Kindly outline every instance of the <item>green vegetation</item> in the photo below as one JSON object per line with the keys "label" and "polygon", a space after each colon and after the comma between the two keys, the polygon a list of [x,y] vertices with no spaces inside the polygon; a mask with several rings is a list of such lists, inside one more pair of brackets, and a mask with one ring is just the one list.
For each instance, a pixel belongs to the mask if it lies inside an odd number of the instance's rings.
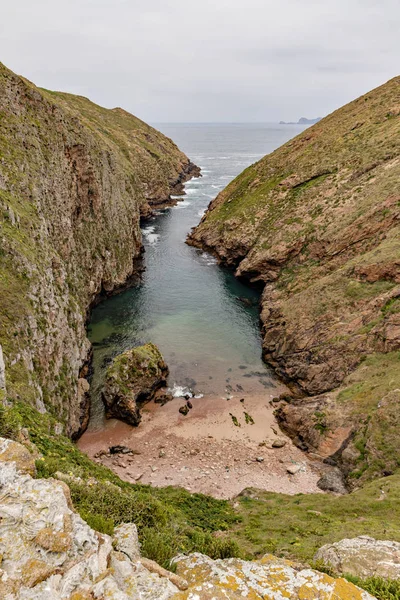
{"label": "green vegetation", "polygon": [[367,483],[363,488],[348,495],[338,497],[328,494],[300,494],[293,496],[255,490],[245,490],[239,498],[238,516],[242,518],[233,529],[232,539],[236,541],[244,553],[249,557],[260,556],[266,553],[272,553],[278,556],[292,558],[308,563],[312,560],[316,550],[325,544],[360,535],[369,535],[378,539],[388,539],[400,541],[400,526],[398,515],[400,508],[400,474]]}
{"label": "green vegetation", "polygon": [[365,590],[375,597],[379,600],[400,600],[400,580],[386,580],[380,577],[371,577],[364,580],[350,575],[345,575],[345,578],[352,583]]}

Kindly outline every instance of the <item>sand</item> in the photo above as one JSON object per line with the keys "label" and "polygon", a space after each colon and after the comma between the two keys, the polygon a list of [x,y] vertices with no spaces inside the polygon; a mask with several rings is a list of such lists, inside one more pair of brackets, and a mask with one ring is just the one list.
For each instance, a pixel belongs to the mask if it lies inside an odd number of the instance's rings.
{"label": "sand", "polygon": [[[219,498],[231,499],[248,487],[289,494],[321,492],[316,484],[324,469],[323,464],[311,459],[296,447],[279,429],[273,414],[276,404],[271,402],[272,394],[264,390],[244,397],[240,395],[228,399],[216,395],[191,400],[193,407],[187,416],[180,415],[179,408],[187,402],[182,398],[176,398],[163,406],[151,402],[142,409],[143,419],[140,425],[135,428],[114,419],[107,421],[101,430],[86,432],[78,442],[79,448],[97,461],[109,467],[123,479],[132,482],[136,481],[154,486],[181,486],[192,492],[199,492]],[[95,456],[117,443],[126,446],[139,453],[132,455],[128,454]],[[273,449],[272,442],[277,439],[285,441],[285,446]],[[291,467],[298,472],[291,474],[286,470]],[[236,418],[239,425],[235,425],[232,415]]]}

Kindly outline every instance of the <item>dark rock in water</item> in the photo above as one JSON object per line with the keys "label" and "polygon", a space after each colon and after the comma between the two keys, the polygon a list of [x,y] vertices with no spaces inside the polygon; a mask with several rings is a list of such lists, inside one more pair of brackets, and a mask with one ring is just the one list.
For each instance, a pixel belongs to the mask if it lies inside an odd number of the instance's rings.
{"label": "dark rock in water", "polygon": [[129,447],[122,445],[114,445],[109,448],[109,453],[112,454],[130,454],[133,452],[132,451]]}
{"label": "dark rock in water", "polygon": [[112,362],[113,358],[109,356],[105,356],[107,357],[104,357],[101,364],[101,368],[105,368],[106,367]]}
{"label": "dark rock in water", "polygon": [[185,416],[189,413],[189,407],[186,405],[179,407],[179,413],[180,413]]}
{"label": "dark rock in water", "polygon": [[242,370],[244,370],[248,368],[246,365],[239,365],[239,366],[238,368]]}
{"label": "dark rock in water", "polygon": [[192,396],[189,394],[185,394],[184,396],[185,400],[189,400]]}
{"label": "dark rock in water", "polygon": [[254,306],[254,301],[246,297],[238,297],[237,300],[238,300],[243,304],[248,307],[250,307]]}
{"label": "dark rock in water", "polygon": [[243,398],[241,398],[240,401],[242,403],[244,403],[245,399]]}
{"label": "dark rock in water", "polygon": [[236,387],[236,391],[243,391],[243,387],[239,384],[237,384]]}
{"label": "dark rock in water", "polygon": [[192,409],[193,407],[192,403],[189,399],[186,404],[189,409]]}
{"label": "dark rock in water", "polygon": [[116,418],[135,426],[139,424],[141,419],[140,408],[143,404],[152,400],[157,390],[166,385],[166,378],[168,374],[168,369],[157,347],[152,342],[142,346],[131,349],[117,356],[107,370],[104,386],[102,392],[102,398],[105,405],[107,418]]}
{"label": "dark rock in water", "polygon": [[348,492],[347,488],[346,488],[343,475],[339,468],[335,468],[325,474],[318,480],[317,485],[319,488],[325,491],[329,491],[340,494],[347,494]]}

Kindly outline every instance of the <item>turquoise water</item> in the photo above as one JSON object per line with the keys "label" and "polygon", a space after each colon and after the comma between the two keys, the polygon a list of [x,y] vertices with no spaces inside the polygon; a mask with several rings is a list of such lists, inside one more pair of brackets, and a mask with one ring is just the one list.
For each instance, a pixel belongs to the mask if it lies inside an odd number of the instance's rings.
{"label": "turquoise water", "polygon": [[202,170],[202,177],[186,183],[186,197],[177,206],[162,211],[143,226],[144,260],[146,269],[141,284],[106,300],[94,309],[88,331],[94,350],[92,392],[92,409],[91,428],[100,427],[103,421],[103,407],[100,396],[103,373],[113,356],[131,347],[151,341],[158,345],[170,369],[169,385],[175,395],[183,394],[189,388],[197,394],[215,394],[222,395],[249,392],[256,386],[269,389],[273,386],[274,377],[261,360],[261,342],[259,329],[258,292],[237,281],[230,271],[218,265],[214,258],[199,250],[185,244],[186,235],[199,221],[211,199],[245,168],[304,129],[299,126],[282,126],[267,124],[174,124],[156,124],[157,128],[175,141],[178,145]]}

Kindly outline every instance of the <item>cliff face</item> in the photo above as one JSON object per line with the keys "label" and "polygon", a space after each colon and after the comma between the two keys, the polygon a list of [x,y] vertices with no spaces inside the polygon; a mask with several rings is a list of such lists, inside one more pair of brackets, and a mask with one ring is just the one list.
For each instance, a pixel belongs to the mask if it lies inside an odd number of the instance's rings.
{"label": "cliff face", "polygon": [[[400,322],[400,81],[398,77],[333,113],[239,175],[211,204],[205,216],[190,237],[189,242],[211,250],[223,261],[236,267],[236,274],[263,286],[262,305],[263,355],[279,374],[304,395],[322,394],[341,385],[349,387],[353,384],[350,375],[367,355],[374,355],[373,364],[389,363],[386,369],[395,373],[399,366]],[[351,402],[342,401],[337,411],[337,400],[331,397],[329,407],[324,399],[308,415],[311,429],[318,434],[318,443],[312,442],[309,435],[304,435],[309,446],[320,450],[324,432],[342,427],[344,434],[335,441],[336,451],[359,427],[360,421],[368,420],[381,398],[365,392],[358,397],[353,389]],[[372,368],[365,368],[362,381],[373,387]],[[350,468],[354,468],[360,453],[355,448]],[[332,409],[336,416],[332,423],[326,415]],[[382,395],[391,391],[383,386]]]}
{"label": "cliff face", "polygon": [[88,414],[87,385],[81,370],[90,349],[85,333],[85,319],[88,308],[101,291],[109,292],[125,283],[136,272],[136,261],[141,252],[140,216],[148,214],[151,204],[164,203],[197,169],[172,141],[121,109],[106,110],[81,97],[41,90],[0,64],[0,316],[0,342],[4,355],[7,396],[30,403],[41,411],[50,410],[67,424],[67,432],[74,435],[83,428]]}

